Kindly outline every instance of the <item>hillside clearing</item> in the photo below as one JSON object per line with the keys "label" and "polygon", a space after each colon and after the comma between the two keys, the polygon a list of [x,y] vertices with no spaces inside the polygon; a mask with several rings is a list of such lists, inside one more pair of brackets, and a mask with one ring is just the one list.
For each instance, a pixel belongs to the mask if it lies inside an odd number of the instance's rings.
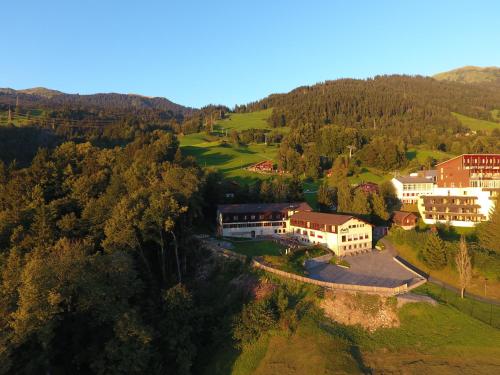
{"label": "hillside clearing", "polygon": [[[495,129],[500,129],[500,123],[489,121],[477,119],[463,115],[458,113],[452,112],[453,115],[465,126],[472,130],[480,130],[485,131],[489,133]],[[499,113],[496,111],[495,116]]]}

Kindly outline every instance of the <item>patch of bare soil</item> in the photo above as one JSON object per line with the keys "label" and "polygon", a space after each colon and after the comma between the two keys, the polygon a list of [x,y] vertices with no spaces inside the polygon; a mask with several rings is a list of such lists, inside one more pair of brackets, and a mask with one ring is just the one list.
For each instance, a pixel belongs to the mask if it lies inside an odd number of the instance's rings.
{"label": "patch of bare soil", "polygon": [[371,332],[381,328],[399,327],[400,323],[396,308],[397,301],[395,297],[383,297],[376,295],[371,295],[358,293],[354,294],[343,292],[326,291],[325,298],[321,301],[320,306],[324,311],[325,315],[337,322],[348,325],[359,325]]}
{"label": "patch of bare soil", "polygon": [[260,280],[256,277],[252,275],[246,274],[242,274],[236,278],[231,281],[231,284],[238,288],[241,288],[246,294],[250,296],[254,299],[259,300],[265,298],[271,294],[276,289],[276,285],[266,280]]}

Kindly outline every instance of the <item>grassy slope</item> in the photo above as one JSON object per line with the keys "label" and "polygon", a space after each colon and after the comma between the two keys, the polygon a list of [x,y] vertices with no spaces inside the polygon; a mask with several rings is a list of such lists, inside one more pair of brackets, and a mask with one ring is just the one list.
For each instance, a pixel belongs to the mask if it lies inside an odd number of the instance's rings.
{"label": "grassy slope", "polygon": [[[473,130],[483,130],[487,132],[491,132],[494,128],[500,129],[500,123],[489,121],[481,120],[473,118],[457,113],[452,113],[463,125]],[[497,115],[497,112],[494,114]]]}
{"label": "grassy slope", "polygon": [[[449,265],[441,270],[432,270],[428,268],[428,266],[419,259],[415,250],[406,245],[398,245],[394,244],[401,256],[408,261],[425,272],[430,273],[430,275],[444,282],[455,286],[459,286],[459,280],[457,272]],[[470,287],[467,289],[472,293],[484,296],[484,278],[478,275],[473,275]],[[490,298],[500,299],[500,281],[491,278],[487,283],[487,297]]]}
{"label": "grassy slope", "polygon": [[230,130],[235,129],[239,131],[250,129],[270,129],[269,125],[267,121],[272,112],[272,109],[268,109],[249,113],[236,113],[232,114],[226,119],[218,121],[215,126],[215,130],[219,130],[226,129]]}
{"label": "grassy slope", "polygon": [[[208,135],[204,133],[197,133],[180,137],[180,141],[182,152],[186,155],[194,156],[202,166],[214,167],[223,172],[226,176],[238,179],[242,182],[249,182],[256,178],[267,178],[267,175],[249,172],[243,168],[263,160],[276,160],[278,146],[274,145],[256,144],[250,144],[247,146],[237,146],[230,144],[222,145],[222,138]],[[223,128],[242,130],[252,128],[270,128],[266,120],[272,111],[266,110],[251,113],[233,114],[227,119],[220,121],[216,127],[219,130]]]}
{"label": "grassy slope", "polygon": [[439,161],[445,160],[451,158],[456,155],[438,150],[433,150],[426,148],[419,147],[415,147],[408,149],[407,153],[407,157],[410,161],[414,159],[421,163],[425,163],[425,162],[429,156]]}
{"label": "grassy slope", "polygon": [[[229,347],[223,348],[213,357],[213,361],[207,369],[206,373],[228,374],[330,374],[363,373],[370,369],[378,373],[401,373],[401,369],[405,368],[406,373],[470,373],[479,374],[494,373],[500,365],[500,331],[448,305],[440,304],[435,306],[420,303],[404,305],[399,311],[401,325],[397,328],[380,329],[371,334],[356,327],[343,326],[329,321],[317,314],[312,313],[301,319],[296,330],[291,332],[278,327],[269,335],[238,351]],[[315,291],[308,291],[309,295]]]}

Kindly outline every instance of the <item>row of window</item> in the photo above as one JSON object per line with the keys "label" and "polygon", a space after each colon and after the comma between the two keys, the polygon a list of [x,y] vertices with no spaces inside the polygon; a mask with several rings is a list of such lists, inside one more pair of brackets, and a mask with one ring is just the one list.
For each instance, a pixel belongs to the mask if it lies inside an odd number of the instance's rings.
{"label": "row of window", "polygon": [[371,247],[371,243],[370,243],[366,242],[368,243],[364,243],[348,245],[341,246],[338,248],[342,251],[360,249],[370,249]]}
{"label": "row of window", "polygon": [[360,240],[369,238],[369,235],[367,234],[353,234],[351,235],[343,235],[342,238],[342,242],[347,242]]}
{"label": "row of window", "polygon": [[365,227],[365,224],[363,223],[359,223],[361,224],[352,224],[347,227],[351,228],[360,228]]}
{"label": "row of window", "polygon": [[223,228],[238,228],[257,227],[264,227],[277,226],[284,227],[286,226],[286,222],[267,222],[263,223],[250,223],[230,224],[223,224]]}
{"label": "row of window", "polygon": [[[234,221],[243,220],[243,221],[248,220],[265,220],[266,216],[261,214],[262,215],[233,215],[232,218]],[[267,220],[271,220],[274,219],[278,220],[282,219],[283,215],[281,214],[274,214],[270,215],[266,215],[268,216]],[[224,216],[224,221],[230,220],[231,216]]]}

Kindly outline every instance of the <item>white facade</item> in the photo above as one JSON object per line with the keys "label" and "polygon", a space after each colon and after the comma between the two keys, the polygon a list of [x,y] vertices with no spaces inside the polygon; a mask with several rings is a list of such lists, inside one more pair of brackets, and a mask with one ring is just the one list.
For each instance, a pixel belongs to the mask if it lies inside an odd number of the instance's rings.
{"label": "white facade", "polygon": [[372,249],[372,225],[362,221],[353,217],[346,222],[340,225],[336,226],[336,234],[326,230],[325,226],[320,229],[312,229],[311,222],[308,229],[301,226],[295,226],[290,222],[288,232],[304,244],[316,244],[325,245],[337,255],[341,256],[350,252],[354,252]]}
{"label": "white facade", "polygon": [[401,202],[405,204],[415,204],[418,202],[418,198],[422,195],[432,195],[435,185],[432,179],[430,178],[411,176],[405,177],[394,177],[391,181],[395,189],[396,195]]}
{"label": "white facade", "polygon": [[[475,202],[478,206],[478,214],[484,215],[484,221],[489,220],[490,211],[494,208],[495,197],[494,192],[490,190],[485,190],[482,188],[475,187],[459,188],[435,187],[432,196],[449,196],[450,198],[457,197],[468,197],[475,198]],[[466,219],[464,220],[448,220],[444,219],[440,220],[427,218],[424,213],[425,209],[423,202],[423,199],[419,199],[418,204],[418,209],[424,223],[431,224],[441,223],[459,227],[473,227],[479,222]],[[452,213],[447,210],[448,215]],[[456,215],[460,215],[459,211]]]}

